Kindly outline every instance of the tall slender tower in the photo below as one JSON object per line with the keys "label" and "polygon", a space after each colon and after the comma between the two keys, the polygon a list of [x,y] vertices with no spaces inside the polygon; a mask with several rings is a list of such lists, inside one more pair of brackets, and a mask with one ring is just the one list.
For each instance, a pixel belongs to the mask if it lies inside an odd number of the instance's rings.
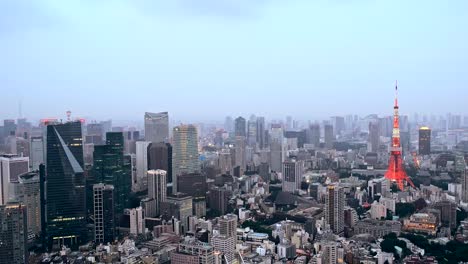
{"label": "tall slender tower", "polygon": [[395,89],[396,95],[395,95],[394,118],[393,122],[392,143],[388,172],[385,175],[386,178],[394,182],[396,182],[400,190],[404,190],[404,181],[408,182],[414,189],[415,187],[411,179],[407,175],[403,166],[402,151],[400,136],[399,112],[398,97],[398,87],[396,82]]}

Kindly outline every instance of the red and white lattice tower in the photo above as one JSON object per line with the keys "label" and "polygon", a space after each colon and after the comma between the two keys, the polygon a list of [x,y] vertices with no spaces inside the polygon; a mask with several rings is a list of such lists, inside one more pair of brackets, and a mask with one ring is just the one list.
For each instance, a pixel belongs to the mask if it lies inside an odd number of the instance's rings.
{"label": "red and white lattice tower", "polygon": [[398,97],[398,86],[396,83],[395,88],[396,95],[395,95],[394,118],[393,122],[392,143],[389,163],[389,167],[385,175],[385,177],[393,182],[395,182],[400,190],[404,190],[405,185],[405,181],[409,183],[414,189],[415,187],[413,183],[406,173],[404,167],[402,155],[402,150],[400,136],[399,112]]}

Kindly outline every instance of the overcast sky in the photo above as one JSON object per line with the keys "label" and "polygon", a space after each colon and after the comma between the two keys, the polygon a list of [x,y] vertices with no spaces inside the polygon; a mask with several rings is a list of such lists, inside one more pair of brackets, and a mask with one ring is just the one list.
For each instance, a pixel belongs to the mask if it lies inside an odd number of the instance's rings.
{"label": "overcast sky", "polygon": [[74,115],[93,119],[142,120],[144,111],[169,111],[172,119],[190,121],[221,120],[227,115],[248,117],[252,113],[273,118],[291,115],[301,119],[313,119],[350,113],[391,115],[394,80],[399,79],[402,113],[468,113],[468,1],[464,0],[168,0],[23,0],[0,0],[0,118],[17,118],[18,104],[22,101],[24,115],[32,119],[47,117],[64,117],[67,110],[72,110]]}

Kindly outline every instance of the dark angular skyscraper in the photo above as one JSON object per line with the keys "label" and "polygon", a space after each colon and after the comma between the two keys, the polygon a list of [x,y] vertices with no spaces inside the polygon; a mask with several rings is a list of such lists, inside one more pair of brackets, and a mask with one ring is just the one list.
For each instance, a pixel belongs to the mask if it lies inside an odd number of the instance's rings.
{"label": "dark angular skyscraper", "polygon": [[83,166],[82,128],[80,122],[70,122],[62,124],[53,124],[47,126],[47,163],[46,168],[47,172],[46,195],[46,234],[49,247],[56,244],[76,245],[86,241],[86,215],[85,192],[85,180]]}

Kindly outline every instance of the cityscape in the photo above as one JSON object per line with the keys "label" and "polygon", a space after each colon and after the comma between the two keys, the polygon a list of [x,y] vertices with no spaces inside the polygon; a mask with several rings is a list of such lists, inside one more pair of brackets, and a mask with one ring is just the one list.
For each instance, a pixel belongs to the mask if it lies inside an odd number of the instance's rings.
{"label": "cityscape", "polygon": [[334,116],[327,120],[302,124],[289,116],[284,120],[267,120],[263,117],[252,115],[248,118],[228,116],[221,124],[182,124],[171,127],[170,112],[144,113],[142,128],[114,126],[111,120],[90,122],[81,118],[75,118],[69,110],[64,120],[48,118],[34,124],[23,118],[4,120],[1,130],[1,195],[0,218],[2,225],[0,263],[268,263],[467,263],[468,256],[468,177],[466,161],[468,157],[468,116],[450,114],[445,117],[410,117],[399,114],[398,87],[395,83],[395,99],[389,101],[389,116]]}
{"label": "cityscape", "polygon": [[467,2],[462,0],[440,1],[242,0],[107,0],[27,1],[1,0],[0,5],[0,264],[407,264],[468,264],[468,56]]}

